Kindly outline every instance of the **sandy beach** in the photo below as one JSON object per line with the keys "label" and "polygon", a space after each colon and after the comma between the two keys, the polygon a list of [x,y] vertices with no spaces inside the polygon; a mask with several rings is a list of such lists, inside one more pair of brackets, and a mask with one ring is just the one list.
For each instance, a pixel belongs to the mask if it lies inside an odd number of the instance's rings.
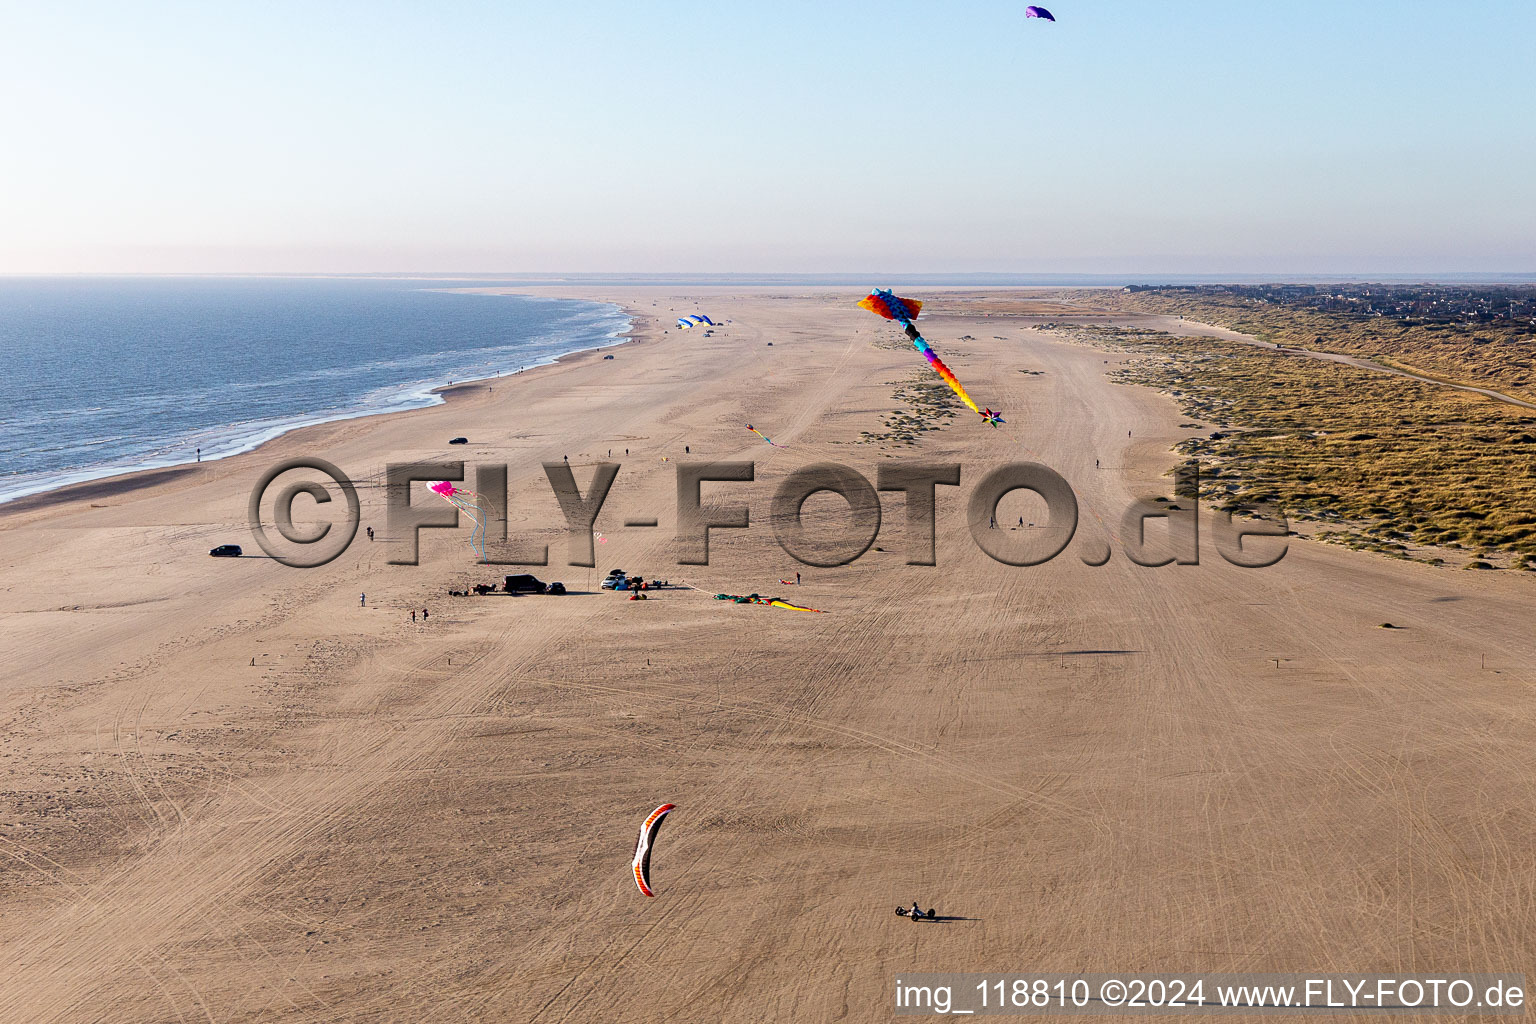
{"label": "sandy beach", "polygon": [[[1200,566],[1138,567],[1120,551],[1118,515],[1136,499],[1167,494],[1184,416],[1168,397],[1108,379],[1127,358],[1024,327],[1061,316],[1002,291],[960,313],[936,299],[926,334],[974,396],[1009,419],[995,432],[966,411],[911,446],[871,440],[925,364],[842,289],[585,288],[541,292],[619,302],[636,315],[634,342],[459,388],[437,407],[303,428],[235,458],[92,483],[0,507],[0,1021],[864,1021],[890,1018],[892,980],[902,971],[1536,971],[1535,591],[1527,574],[1459,572],[1298,540],[1272,569],[1233,568],[1206,541]],[[939,488],[937,567],[908,565],[904,498],[887,493],[877,547],[841,569],[800,566],[775,543],[768,513],[775,487],[791,469],[832,461],[873,476],[889,461],[961,462],[962,486]],[[418,459],[508,465],[510,532],[550,545],[550,565],[528,570],[569,586],[565,597],[455,598],[446,592],[517,570],[474,565],[468,529],[422,531],[419,566],[396,565],[384,518],[384,465]],[[358,481],[365,534],[323,569],[293,570],[261,555],[245,521],[249,490],[267,466],[290,456],[324,457]],[[964,522],[970,490],[991,467],[1038,458],[1069,480],[1086,512],[1071,547],[1047,566],[1010,568],[979,552]],[[706,501],[748,503],[754,527],[713,533],[709,566],[677,564],[676,461],[755,460],[755,482],[709,485]],[[622,466],[604,509],[595,571],[567,565],[563,520],[540,463],[568,458],[582,487],[609,452]],[[629,868],[639,822],[660,802],[677,803],[654,856],[655,900],[637,893]],[[615,566],[686,584],[633,603],[597,584]],[[714,592],[784,594],[824,615],[714,601]],[[697,309],[728,321],[711,335],[666,329]],[[891,912],[916,899],[952,919],[918,927]],[[1109,564],[1090,568],[1082,556],[1110,541]],[[221,543],[243,544],[247,558],[208,558]],[[1002,528],[1031,510],[1017,495]]]}

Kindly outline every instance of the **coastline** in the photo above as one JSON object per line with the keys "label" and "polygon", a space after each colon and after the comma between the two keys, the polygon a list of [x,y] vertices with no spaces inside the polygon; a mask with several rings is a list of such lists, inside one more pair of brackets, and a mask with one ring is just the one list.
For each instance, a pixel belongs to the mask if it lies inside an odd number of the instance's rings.
{"label": "coastline", "polygon": [[[889,993],[888,965],[909,959],[915,929],[888,908],[927,892],[955,921],[921,935],[932,962],[1017,962],[1094,937],[1081,970],[1110,970],[1186,948],[1191,971],[1225,971],[1268,948],[1327,962],[1404,947],[1481,964],[1529,962],[1536,940],[1511,926],[1536,863],[1528,837],[1536,806],[1526,739],[1536,722],[1529,627],[1536,593],[1511,575],[1451,572],[1321,544],[1296,544],[1274,568],[1238,569],[1203,539],[1201,564],[1160,568],[1089,559],[1110,530],[1086,513],[1064,556],[1028,569],[987,558],[968,523],[967,503],[989,471],[1032,450],[1070,483],[1082,507],[1108,517],[1165,488],[1185,416],[1168,396],[1109,378],[1118,357],[983,311],[936,315],[932,339],[961,380],[1010,419],[999,432],[962,417],[913,441],[869,440],[926,370],[899,336],[835,291],[624,291],[599,295],[637,314],[623,346],[575,353],[498,388],[493,380],[456,383],[434,407],[303,427],[239,457],[101,485],[112,491],[0,519],[0,750],[0,842],[16,867],[0,873],[0,940],[16,967],[0,979],[0,1019],[87,1018],[105,1005],[125,1024],[177,1017],[156,980],[175,979],[220,1020],[354,1018],[409,1005],[412,1017],[690,1019],[701,991],[730,992],[732,1019],[836,1019]],[[937,489],[934,566],[908,562],[914,532],[892,504],[867,553],[844,567],[802,566],[778,543],[770,508],[779,483],[802,466],[839,462],[873,480],[881,466],[907,461],[963,465],[962,486]],[[389,461],[507,465],[508,532],[549,546],[540,580],[567,582],[566,596],[457,596],[512,571],[477,563],[468,528],[421,530],[418,564],[400,564],[380,480]],[[208,558],[210,546],[246,540],[248,491],[266,463],[319,454],[357,481],[365,533],[325,567],[297,571],[266,557]],[[749,509],[752,530],[717,530],[707,566],[679,564],[676,463],[686,458],[754,463],[753,482],[709,482],[704,502]],[[542,465],[565,456],[583,485],[600,461],[623,461],[595,526],[607,535],[593,571],[570,565],[564,517]],[[628,872],[637,821],[663,798],[680,809],[656,863],[659,899],[638,898]],[[633,603],[596,585],[612,566],[678,583]],[[732,323],[712,337],[665,330],[695,305]],[[781,594],[821,615],[712,600],[712,593]],[[1265,871],[1229,871],[1213,892],[1210,867],[1251,861],[1267,850]],[[252,1004],[253,966],[266,964],[266,1003]],[[1381,876],[1411,856],[1412,884]],[[996,538],[1014,544],[1029,534],[1000,522]],[[742,428],[749,421],[786,447],[770,447]],[[1362,900],[1405,912],[1357,914]]]}
{"label": "coastline", "polygon": [[[249,441],[237,441],[232,449],[194,460],[166,461],[151,459],[132,467],[105,466],[63,472],[69,481],[0,497],[0,518],[79,500],[112,497],[183,477],[200,465],[216,465],[242,456],[258,454],[265,448],[297,432],[336,423],[399,416],[443,406],[474,391],[489,381],[508,380],[588,354],[623,346],[636,341],[634,324],[638,313],[620,303],[593,299],[584,301],[614,306],[630,321],[626,327],[609,335],[607,344],[590,345],[547,356],[515,372],[456,380],[406,393],[398,408],[361,408],[325,415],[320,413],[297,415],[290,424],[252,431]],[[505,294],[537,295],[533,290],[509,291]]]}

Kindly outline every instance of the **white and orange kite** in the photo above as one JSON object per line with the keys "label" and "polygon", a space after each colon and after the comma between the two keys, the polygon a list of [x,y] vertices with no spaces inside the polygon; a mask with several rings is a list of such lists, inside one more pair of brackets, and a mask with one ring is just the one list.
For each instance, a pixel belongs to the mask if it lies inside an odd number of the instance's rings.
{"label": "white and orange kite", "polygon": [[663,819],[673,810],[675,805],[667,803],[658,807],[648,815],[641,827],[632,866],[635,881],[641,892],[648,897],[654,897],[654,893],[650,886],[650,865],[651,851]]}

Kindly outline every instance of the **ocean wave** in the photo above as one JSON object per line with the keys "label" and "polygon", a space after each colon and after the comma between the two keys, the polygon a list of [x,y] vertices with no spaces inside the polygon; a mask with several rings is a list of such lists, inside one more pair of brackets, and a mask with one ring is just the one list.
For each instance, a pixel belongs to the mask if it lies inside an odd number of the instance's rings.
{"label": "ocean wave", "polygon": [[[107,403],[97,393],[83,396],[78,391],[112,386],[98,377],[82,377],[67,401],[56,401],[72,390],[65,375],[25,394],[33,406],[0,419],[0,502],[88,480],[194,462],[199,448],[204,463],[240,454],[299,427],[442,404],[438,390],[453,382],[490,378],[549,363],[571,352],[612,345],[628,335],[630,318],[615,305],[523,296],[484,296],[455,294],[456,301],[474,298],[513,300],[517,307],[473,304],[447,308],[453,322],[430,340],[403,327],[382,344],[375,359],[281,368],[281,357],[313,342],[295,335],[268,345],[279,374],[249,351],[219,349],[226,335],[202,349],[188,336],[153,342],[228,363],[229,374],[265,372],[245,379],[217,379],[221,366],[191,365],[204,379],[152,381],[148,390],[123,385]],[[369,296],[378,296],[386,310],[361,308],[344,351],[362,350],[356,337],[375,329],[383,313],[411,309],[411,292],[359,287],[346,296],[351,304],[366,307]],[[0,377],[0,405],[23,382]],[[260,319],[247,309],[230,309],[230,319],[253,323]],[[128,362],[122,374],[131,384],[147,373]],[[0,333],[0,359],[11,339]],[[4,311],[4,293],[0,290],[0,316]]]}

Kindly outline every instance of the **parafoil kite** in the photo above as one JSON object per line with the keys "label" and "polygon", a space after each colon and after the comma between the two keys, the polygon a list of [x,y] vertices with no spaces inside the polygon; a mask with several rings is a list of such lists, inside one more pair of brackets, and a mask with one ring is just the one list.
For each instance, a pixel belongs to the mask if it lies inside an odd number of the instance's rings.
{"label": "parafoil kite", "polygon": [[756,434],[766,442],[775,447],[782,449],[787,447],[774,442],[751,424],[746,424],[746,429]]}
{"label": "parafoil kite", "polygon": [[701,325],[717,326],[707,315],[699,314],[681,317],[677,319],[677,326],[681,329],[689,329]]}
{"label": "parafoil kite", "polygon": [[912,321],[919,316],[923,304],[919,301],[897,297],[889,290],[877,289],[859,302],[859,306],[902,325],[904,331],[925,359],[966,405],[981,416],[984,422],[995,428],[1005,422],[1000,415],[989,408],[984,410],[975,403],[952,372],[942,361],[918,331]]}
{"label": "parafoil kite", "polygon": [[675,804],[665,803],[657,808],[648,815],[641,827],[632,866],[635,881],[640,891],[647,897],[654,897],[655,893],[650,886],[650,864],[652,848],[663,820],[674,808]]}
{"label": "parafoil kite", "polygon": [[490,513],[483,503],[482,496],[475,492],[455,487],[451,482],[442,481],[429,484],[429,490],[442,497],[468,516],[474,526],[471,536],[471,544],[483,562],[485,556],[484,544],[486,532],[486,526]]}
{"label": "parafoil kite", "polygon": [[1037,18],[1053,22],[1056,20],[1050,11],[1042,7],[1036,6],[1027,6],[1025,12],[1026,18]]}
{"label": "parafoil kite", "polygon": [[822,610],[801,606],[777,597],[767,597],[756,594],[744,595],[734,595],[721,593],[714,595],[716,600],[730,601],[739,604],[749,604],[770,606],[794,610],[822,614]]}

